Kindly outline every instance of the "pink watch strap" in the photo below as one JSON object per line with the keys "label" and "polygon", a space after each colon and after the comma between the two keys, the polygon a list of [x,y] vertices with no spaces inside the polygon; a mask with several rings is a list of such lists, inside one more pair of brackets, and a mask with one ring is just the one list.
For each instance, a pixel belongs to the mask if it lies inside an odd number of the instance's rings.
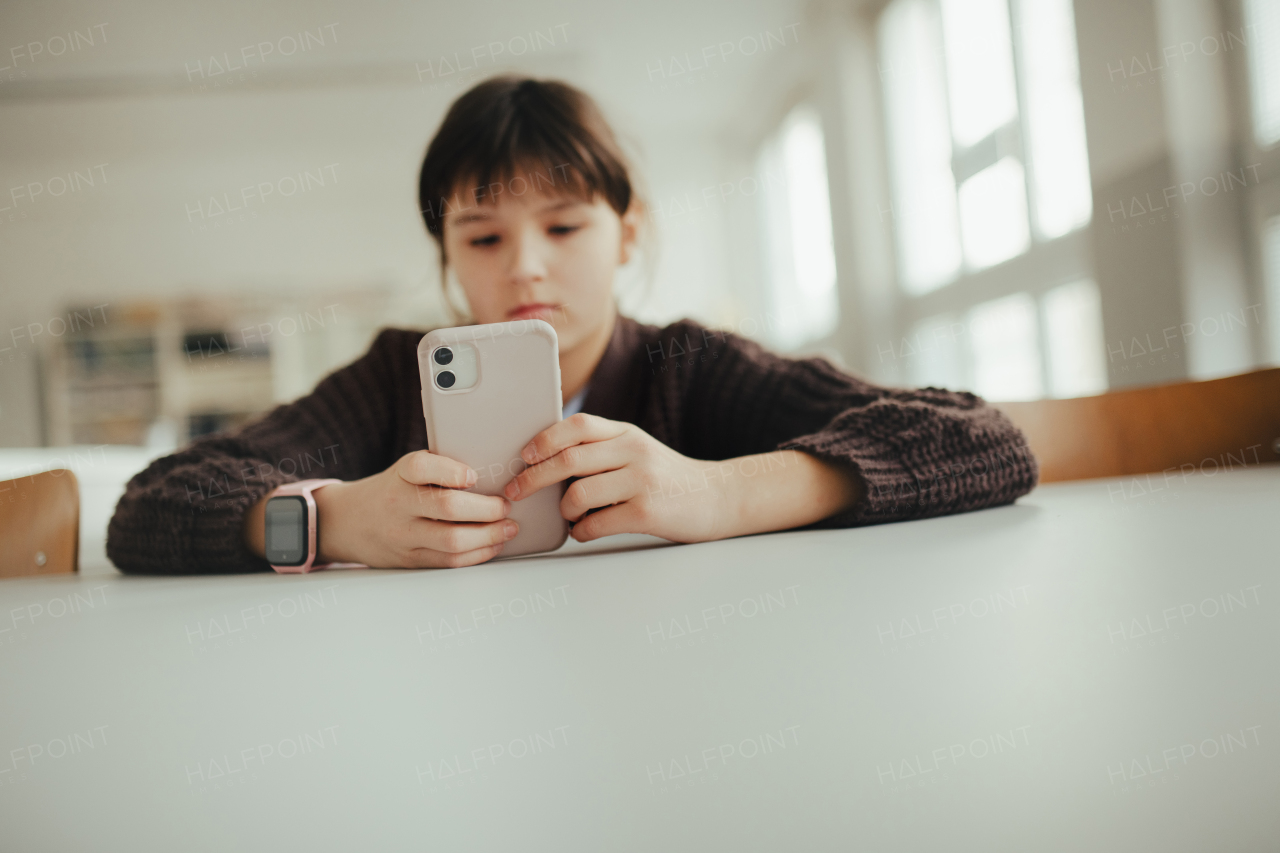
{"label": "pink watch strap", "polygon": [[271,566],[279,573],[307,573],[314,569],[328,567],[331,563],[316,563],[318,538],[318,514],[312,492],[324,486],[341,482],[337,479],[311,479],[281,485],[270,493],[270,497],[297,495],[304,497],[307,507],[307,559],[303,564],[296,566]]}

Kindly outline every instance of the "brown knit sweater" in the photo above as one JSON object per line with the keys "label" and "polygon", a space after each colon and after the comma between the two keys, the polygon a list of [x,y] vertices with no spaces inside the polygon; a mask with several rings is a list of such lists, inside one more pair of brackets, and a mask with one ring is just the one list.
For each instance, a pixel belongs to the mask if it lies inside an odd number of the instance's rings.
{"label": "brown knit sweater", "polygon": [[[584,412],[634,424],[683,455],[713,461],[792,447],[847,466],[865,483],[865,496],[856,506],[812,526],[845,527],[940,515],[1010,503],[1035,486],[1039,468],[1021,433],[1000,413],[972,394],[935,389],[901,390],[875,386],[842,372],[823,359],[784,359],[746,339],[685,320],[661,329],[620,316],[582,408]],[[134,573],[217,573],[269,570],[268,564],[249,553],[241,542],[244,512],[279,484],[307,478],[359,479],[384,470],[403,454],[427,447],[416,350],[423,331],[384,329],[363,357],[325,378],[312,393],[231,434],[207,438],[153,463],[130,481],[109,525],[107,554],[122,571]]]}

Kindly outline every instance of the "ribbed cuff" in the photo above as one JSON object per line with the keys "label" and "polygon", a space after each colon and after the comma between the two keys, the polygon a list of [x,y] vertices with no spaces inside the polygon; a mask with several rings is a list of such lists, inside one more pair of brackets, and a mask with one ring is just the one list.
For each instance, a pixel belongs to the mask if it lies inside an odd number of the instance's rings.
{"label": "ribbed cuff", "polygon": [[288,476],[276,472],[253,483],[242,486],[236,494],[217,499],[216,505],[192,507],[193,523],[188,539],[190,550],[187,558],[198,573],[229,573],[271,571],[271,566],[267,561],[251,553],[243,542],[243,527],[246,514],[256,503],[280,485],[298,480],[297,476]]}

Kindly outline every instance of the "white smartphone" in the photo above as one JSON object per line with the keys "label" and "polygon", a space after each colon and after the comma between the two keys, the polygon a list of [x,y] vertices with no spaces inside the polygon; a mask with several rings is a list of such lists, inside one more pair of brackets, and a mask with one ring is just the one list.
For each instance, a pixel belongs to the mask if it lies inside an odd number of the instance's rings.
{"label": "white smartphone", "polygon": [[[557,335],[552,325],[537,319],[432,330],[419,343],[418,355],[429,450],[465,463],[478,473],[478,481],[471,490],[485,495],[502,495],[505,485],[527,467],[519,453],[535,435],[562,419],[562,404]],[[511,518],[519,524],[519,534],[504,545],[501,558],[558,549],[567,540],[569,524],[561,515],[559,505],[567,485],[562,481],[512,504]]]}

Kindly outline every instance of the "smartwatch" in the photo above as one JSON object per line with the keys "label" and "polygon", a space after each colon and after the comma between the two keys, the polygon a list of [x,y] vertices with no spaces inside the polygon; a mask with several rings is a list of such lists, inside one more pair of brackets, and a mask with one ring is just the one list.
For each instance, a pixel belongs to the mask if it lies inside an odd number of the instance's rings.
{"label": "smartwatch", "polygon": [[319,536],[316,505],[313,496],[314,491],[324,486],[341,482],[336,479],[312,479],[282,485],[274,490],[266,503],[264,530],[266,559],[278,573],[304,573],[331,565],[314,563],[318,552]]}

